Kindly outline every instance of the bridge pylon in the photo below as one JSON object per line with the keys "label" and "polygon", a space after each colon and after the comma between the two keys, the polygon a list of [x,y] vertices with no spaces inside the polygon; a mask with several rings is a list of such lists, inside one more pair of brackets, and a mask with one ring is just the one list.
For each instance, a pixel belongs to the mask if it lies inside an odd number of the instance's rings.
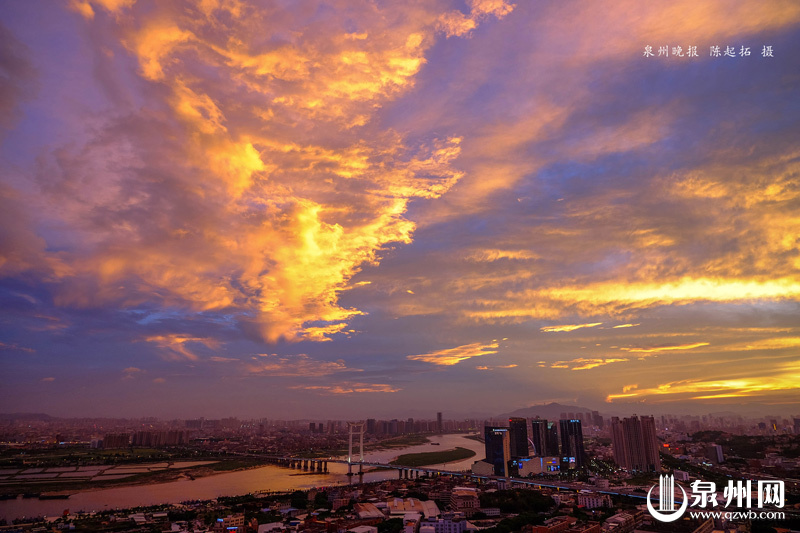
{"label": "bridge pylon", "polygon": [[364,463],[364,446],[365,422],[348,422],[349,438],[348,452],[347,461],[350,466],[353,462],[353,438],[356,433],[359,437],[358,450],[358,460],[355,462]]}

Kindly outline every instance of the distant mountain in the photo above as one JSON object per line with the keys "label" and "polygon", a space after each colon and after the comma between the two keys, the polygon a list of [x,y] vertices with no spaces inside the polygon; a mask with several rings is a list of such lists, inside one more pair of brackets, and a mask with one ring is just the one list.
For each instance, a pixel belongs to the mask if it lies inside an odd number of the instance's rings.
{"label": "distant mountain", "polygon": [[581,413],[592,412],[592,409],[573,405],[565,405],[557,403],[551,403],[547,404],[537,405],[519,409],[512,412],[500,415],[500,418],[517,417],[533,418],[538,417],[550,420],[556,420],[560,419],[562,413]]}
{"label": "distant mountain", "polygon": [[0,420],[11,421],[49,421],[53,419],[51,416],[43,413],[2,413],[0,416]]}

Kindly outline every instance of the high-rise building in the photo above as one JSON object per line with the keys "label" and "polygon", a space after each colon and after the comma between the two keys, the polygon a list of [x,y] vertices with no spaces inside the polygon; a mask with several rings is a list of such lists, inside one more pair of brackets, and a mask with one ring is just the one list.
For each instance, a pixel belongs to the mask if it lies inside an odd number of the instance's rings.
{"label": "high-rise building", "polygon": [[579,469],[585,464],[585,455],[582,430],[581,421],[577,419],[559,420],[561,443],[562,471],[568,469]]}
{"label": "high-rise building", "polygon": [[486,461],[493,465],[495,475],[508,476],[508,468],[511,457],[509,428],[505,427],[500,427],[486,426],[484,429]]}
{"label": "high-rise building", "polygon": [[534,450],[531,453],[536,456],[543,457],[559,456],[557,425],[553,422],[549,422],[545,419],[533,419],[531,422],[531,438]]}
{"label": "high-rise building", "polygon": [[443,433],[443,423],[442,412],[437,412],[437,432],[439,433]]}
{"label": "high-rise building", "polygon": [[533,449],[531,454],[538,457],[546,456],[547,454],[545,448],[546,439],[545,434],[547,425],[547,421],[539,418],[531,420],[531,441]]}
{"label": "high-rise building", "polygon": [[646,416],[639,418],[635,415],[621,420],[617,417],[613,417],[611,424],[612,448],[615,461],[619,466],[632,471],[645,471],[649,472],[660,471],[661,466],[654,418]]}
{"label": "high-rise building", "polygon": [[512,458],[528,457],[528,443],[527,420],[526,418],[521,418],[513,417],[509,419],[510,441],[510,454]]}
{"label": "high-rise building", "polygon": [[558,425],[555,421],[547,422],[546,437],[546,444],[547,448],[552,455],[553,456],[559,456],[559,444]]}
{"label": "high-rise building", "polygon": [[724,457],[723,450],[722,446],[712,443],[706,447],[706,457],[712,464],[717,465],[724,462]]}

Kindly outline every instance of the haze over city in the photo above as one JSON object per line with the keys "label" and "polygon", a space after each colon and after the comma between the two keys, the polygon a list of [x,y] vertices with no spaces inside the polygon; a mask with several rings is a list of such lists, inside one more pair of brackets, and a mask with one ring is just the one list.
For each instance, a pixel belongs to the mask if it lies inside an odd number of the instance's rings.
{"label": "haze over city", "polygon": [[41,412],[56,416],[252,417],[334,419],[493,416],[531,405],[555,402],[613,414],[732,412],[795,415],[800,411],[800,200],[799,171],[800,3],[779,1],[569,2],[486,0],[288,2],[99,0],[5,2],[0,13],[0,139],[0,405],[3,412]]}

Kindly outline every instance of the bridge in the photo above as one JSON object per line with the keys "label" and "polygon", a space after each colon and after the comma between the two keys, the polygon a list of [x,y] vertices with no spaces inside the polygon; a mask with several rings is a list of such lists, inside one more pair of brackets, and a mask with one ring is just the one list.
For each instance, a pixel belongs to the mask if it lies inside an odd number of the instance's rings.
{"label": "bridge", "polygon": [[[328,473],[328,462],[348,465],[348,476],[354,476],[353,466],[357,464],[359,478],[363,479],[364,467],[398,470],[399,479],[416,479],[421,476],[443,476],[463,478],[480,484],[499,481],[507,483],[511,486],[554,489],[560,491],[579,492],[583,490],[590,490],[604,494],[647,499],[647,495],[635,494],[637,487],[621,488],[617,491],[609,490],[599,490],[595,487],[588,487],[582,483],[558,482],[479,475],[469,471],[450,471],[436,468],[412,467],[401,465],[364,461],[364,444],[365,422],[348,422],[349,441],[347,459],[337,459],[330,457],[326,459],[317,458],[249,454],[247,455],[261,458],[272,464],[314,472]],[[357,460],[354,460],[354,436],[358,436],[358,449]]]}
{"label": "bridge", "polygon": [[[504,482],[511,487],[524,487],[542,489],[551,489],[567,492],[579,492],[589,490],[597,493],[618,496],[623,496],[646,500],[647,496],[643,494],[637,494],[638,487],[622,487],[616,490],[604,490],[578,482],[564,482],[496,476],[479,475],[469,471],[452,471],[439,468],[417,467],[368,461],[359,461],[353,462],[346,459],[297,457],[254,454],[247,454],[247,456],[264,460],[269,464],[312,472],[328,473],[327,463],[348,464],[348,476],[356,475],[363,476],[365,468],[378,468],[388,470],[398,470],[398,479],[417,479],[423,476],[460,478],[480,484],[492,482]],[[358,466],[358,472],[353,472],[353,466]]]}

